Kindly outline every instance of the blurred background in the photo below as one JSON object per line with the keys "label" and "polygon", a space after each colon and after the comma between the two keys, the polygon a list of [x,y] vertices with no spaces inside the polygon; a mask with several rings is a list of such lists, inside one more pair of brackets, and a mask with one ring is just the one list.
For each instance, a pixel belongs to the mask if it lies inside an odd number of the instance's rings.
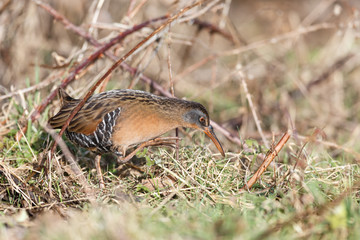
{"label": "blurred background", "polygon": [[[315,129],[320,129],[327,140],[350,148],[359,149],[360,86],[359,49],[360,24],[359,1],[312,0],[296,1],[286,0],[263,1],[209,1],[209,7],[205,11],[191,10],[188,15],[198,14],[196,20],[176,22],[155,41],[142,49],[126,61],[129,65],[138,69],[138,74],[133,76],[121,67],[113,73],[105,89],[126,88],[130,86],[160,94],[150,85],[138,80],[141,73],[168,90],[170,89],[170,70],[176,97],[202,102],[208,109],[212,118],[242,140],[249,139],[262,140],[250,110],[255,110],[266,139],[270,144],[274,135],[280,135],[288,129],[296,130],[299,135],[311,135]],[[40,99],[44,99],[76,65],[88,57],[96,48],[58,22],[47,12],[32,1],[22,0],[1,0],[0,6],[0,94],[4,95],[33,86],[25,95],[36,89],[41,92]],[[190,1],[122,1],[118,0],[94,1],[49,0],[49,4],[71,22],[88,31],[92,37],[104,43],[119,33],[145,21],[168,14],[174,14]],[[104,57],[80,73],[67,89],[73,97],[82,97],[113,63],[111,59]],[[164,21],[158,21],[126,37],[121,43],[114,46],[111,50],[118,58],[122,56]],[[218,134],[229,150],[239,152],[240,148]],[[253,107],[248,107],[247,94],[251,96]],[[1,102],[3,109],[9,98],[2,98]],[[55,104],[50,110],[51,115],[58,110]],[[16,101],[23,101],[19,94],[14,94]],[[242,81],[246,82],[247,92]],[[21,104],[26,107],[26,101]]]}

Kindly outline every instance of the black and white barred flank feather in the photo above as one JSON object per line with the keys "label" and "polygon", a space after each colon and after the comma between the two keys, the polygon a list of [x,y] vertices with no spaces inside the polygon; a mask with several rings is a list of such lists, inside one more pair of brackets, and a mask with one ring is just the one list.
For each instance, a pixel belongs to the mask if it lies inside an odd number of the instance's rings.
{"label": "black and white barred flank feather", "polygon": [[113,143],[111,139],[114,129],[115,124],[118,117],[121,112],[121,108],[119,107],[113,111],[106,114],[103,119],[98,125],[96,129],[93,134],[88,135],[81,133],[73,132],[66,130],[65,132],[70,141],[82,147],[92,149],[96,149],[94,152],[101,154],[103,153],[112,152],[121,157],[122,153],[113,148]]}

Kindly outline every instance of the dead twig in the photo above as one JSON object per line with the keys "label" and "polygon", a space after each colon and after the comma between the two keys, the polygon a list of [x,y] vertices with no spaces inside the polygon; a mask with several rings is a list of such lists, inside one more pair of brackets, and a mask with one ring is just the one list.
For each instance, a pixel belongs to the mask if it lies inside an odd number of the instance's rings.
{"label": "dead twig", "polygon": [[29,92],[35,91],[45,87],[56,81],[57,81],[58,77],[64,73],[61,72],[60,74],[56,74],[53,76],[49,76],[48,79],[44,80],[37,84],[30,87],[24,89],[20,89],[16,91],[11,92],[2,96],[0,96],[0,101],[5,99],[13,97],[13,96],[23,94]]}
{"label": "dead twig", "polygon": [[241,192],[247,190],[249,190],[261,176],[263,173],[273,160],[276,157],[290,137],[290,133],[288,132],[286,132],[280,140],[276,146],[275,149],[270,152],[266,157],[261,165],[256,172],[251,178],[240,190]]}
{"label": "dead twig", "polygon": [[[126,15],[130,18],[132,18],[138,13],[142,6],[146,5],[144,4],[149,0],[142,0],[139,4],[131,9],[131,10],[129,9]],[[130,4],[134,4],[133,2]]]}
{"label": "dead twig", "polygon": [[343,67],[349,60],[353,58],[356,54],[352,53],[350,53],[345,56],[338,59],[327,69],[317,78],[311,81],[306,85],[306,89],[309,91],[313,86],[318,85],[324,81],[324,80],[328,79],[330,75],[334,73],[335,71]]}
{"label": "dead twig", "polygon": [[55,19],[56,20],[62,22],[66,28],[71,30],[84,38],[92,44],[94,45],[94,43],[92,41],[95,39],[91,36],[92,35],[84,30],[84,29],[73,24],[65,17],[59,13],[53,8],[50,5],[39,0],[32,0],[34,3],[41,7],[52,15]]}
{"label": "dead twig", "polygon": [[[169,39],[168,46],[167,51],[168,49],[168,56],[167,60],[169,75],[169,86],[172,97],[175,97],[174,88],[174,84],[172,72],[171,57],[171,39]],[[179,140],[176,140],[175,144],[176,154],[176,160],[180,159],[179,158]],[[177,139],[179,136],[179,131],[177,127],[175,130],[175,135]],[[169,31],[170,33],[170,28]]]}
{"label": "dead twig", "polygon": [[211,120],[211,124],[215,129],[223,134],[227,139],[236,144],[240,146],[245,150],[249,150],[249,148],[244,144],[243,143],[240,139],[240,138],[236,136],[226,129],[217,123]]}
{"label": "dead twig", "polygon": [[315,139],[313,138],[309,140],[309,137],[307,136],[297,135],[298,138],[302,140],[318,143],[323,145],[329,147],[337,149],[339,149],[352,155],[357,159],[354,159],[358,162],[360,162],[360,153],[359,153],[352,149],[344,146],[339,145],[336,143],[319,139]]}
{"label": "dead twig", "polygon": [[202,21],[196,18],[196,19],[193,20],[193,23],[197,25],[200,32],[203,29],[208,29],[210,33],[210,34],[217,33],[221,35],[233,43],[235,43],[235,42],[232,36],[228,33],[216,26],[206,21]]}
{"label": "dead twig", "polygon": [[[306,85],[306,90],[310,92],[313,88],[313,87],[318,85],[329,79],[330,76],[336,71],[340,69],[351,59],[358,54],[350,53],[338,59],[330,66],[323,71],[319,76],[312,80]],[[301,90],[300,89],[296,89],[289,92],[289,95],[295,98],[297,98],[302,95],[301,94]]]}
{"label": "dead twig", "polygon": [[254,120],[255,123],[259,133],[266,148],[269,148],[269,145],[267,140],[265,137],[264,133],[263,133],[259,118],[257,116],[255,108],[252,101],[251,96],[248,90],[244,74],[241,69],[239,69],[238,74],[242,84],[246,97],[247,100],[253,116]]}
{"label": "dead twig", "polygon": [[289,39],[293,39],[303,35],[321,30],[329,29],[333,29],[337,27],[337,25],[330,23],[325,23],[327,22],[323,23],[317,24],[304,28],[306,27],[299,27],[299,28],[289,32],[279,35],[275,37],[258,41],[248,44],[248,45],[233,49],[229,50],[223,52],[218,54],[220,58],[220,56],[225,56],[238,55],[244,52],[245,52],[257,49],[265,46],[269,44],[276,44],[282,41]]}
{"label": "dead twig", "polygon": [[0,8],[0,14],[10,5],[11,1],[12,0],[6,0],[2,5]]}

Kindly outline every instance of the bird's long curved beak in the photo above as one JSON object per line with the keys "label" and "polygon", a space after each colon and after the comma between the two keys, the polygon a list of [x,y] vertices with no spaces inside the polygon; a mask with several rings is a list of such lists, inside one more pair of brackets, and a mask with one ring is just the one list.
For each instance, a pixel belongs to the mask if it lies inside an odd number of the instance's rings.
{"label": "bird's long curved beak", "polygon": [[213,130],[213,128],[210,124],[209,126],[204,128],[203,130],[208,137],[212,140],[219,151],[224,158],[225,155],[224,151],[222,147],[222,146],[216,136]]}

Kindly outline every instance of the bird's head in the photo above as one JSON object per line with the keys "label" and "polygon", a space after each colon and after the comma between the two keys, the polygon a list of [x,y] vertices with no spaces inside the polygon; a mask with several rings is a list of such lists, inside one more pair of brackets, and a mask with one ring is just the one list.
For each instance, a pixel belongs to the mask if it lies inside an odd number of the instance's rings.
{"label": "bird's head", "polygon": [[187,127],[198,129],[202,131],[212,140],[222,156],[226,156],[223,149],[213,130],[213,127],[210,125],[210,121],[209,116],[204,106],[198,103],[192,102],[191,103],[191,107],[187,108],[183,115],[182,116],[183,120],[186,124]]}

